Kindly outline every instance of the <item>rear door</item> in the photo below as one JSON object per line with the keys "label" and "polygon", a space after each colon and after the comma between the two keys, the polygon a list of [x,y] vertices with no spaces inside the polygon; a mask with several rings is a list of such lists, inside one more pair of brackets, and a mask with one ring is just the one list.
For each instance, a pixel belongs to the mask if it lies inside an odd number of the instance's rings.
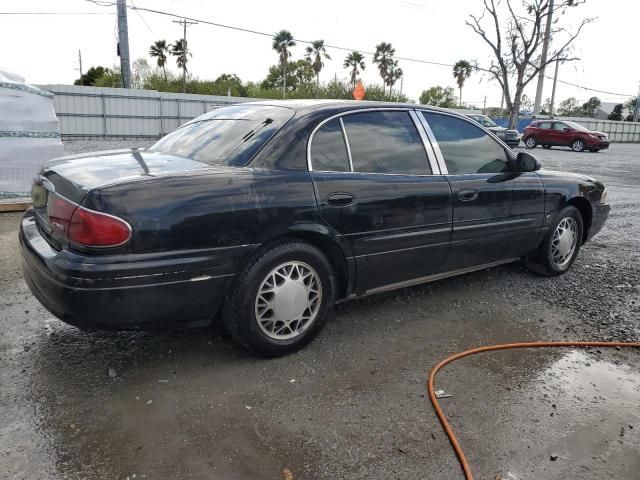
{"label": "rear door", "polygon": [[450,238],[452,209],[450,187],[445,177],[440,173],[433,153],[415,112],[404,109],[375,109],[349,112],[329,119],[319,125],[311,136],[309,148],[309,171],[315,187],[319,211],[324,219],[348,240],[356,259],[358,277],[356,287],[358,293],[373,292],[433,274],[438,270],[445,256]]}
{"label": "rear door", "polygon": [[552,127],[553,123],[549,121],[543,121],[538,124],[537,128],[536,137],[539,144],[546,145],[555,145],[555,141],[554,132]]}
{"label": "rear door", "polygon": [[519,257],[533,249],[537,243],[542,227],[544,208],[543,187],[537,173],[512,173],[509,152],[503,145],[483,130],[465,119],[440,112],[422,112],[428,134],[432,141],[437,158],[442,163],[441,170],[447,172],[446,178],[451,185],[453,198],[453,220],[451,246],[441,271],[451,271],[468,268]]}

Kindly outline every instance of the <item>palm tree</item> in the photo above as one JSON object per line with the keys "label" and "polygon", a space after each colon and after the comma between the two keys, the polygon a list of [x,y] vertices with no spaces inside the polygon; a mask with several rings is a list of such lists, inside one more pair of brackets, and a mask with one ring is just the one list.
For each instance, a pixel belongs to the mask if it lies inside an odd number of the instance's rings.
{"label": "palm tree", "polygon": [[465,82],[470,76],[473,70],[472,66],[469,61],[464,60],[460,60],[453,66],[453,75],[457,82],[459,88],[460,106],[462,106],[462,88]]}
{"label": "palm tree", "polygon": [[282,30],[274,35],[272,47],[279,55],[279,60],[283,73],[283,99],[286,95],[286,72],[288,60],[291,56],[290,48],[296,45],[296,44],[290,31]]}
{"label": "palm tree", "polygon": [[167,54],[169,53],[169,49],[167,45],[166,40],[160,40],[152,44],[149,51],[149,55],[152,57],[157,57],[157,63],[158,67],[162,68],[164,76],[165,82],[166,84],[167,82],[166,66],[167,60]]}
{"label": "palm tree", "polygon": [[386,82],[389,87],[389,95],[391,96],[392,92],[392,88],[395,83],[403,77],[403,73],[402,69],[398,65],[398,61],[394,60],[391,65],[389,71],[388,77]]}
{"label": "palm tree", "polygon": [[354,89],[357,82],[357,77],[361,70],[364,70],[365,68],[364,56],[360,52],[356,51],[352,51],[345,59],[343,65],[344,68],[350,68],[350,80]]}
{"label": "palm tree", "polygon": [[305,57],[312,65],[314,71],[316,75],[316,87],[319,87],[319,74],[324,66],[323,59],[331,60],[331,58],[327,52],[324,44],[324,40],[317,40],[312,42],[311,46],[307,46],[305,52]]}
{"label": "palm tree", "polygon": [[169,45],[170,53],[177,58],[176,59],[177,66],[183,70],[183,93],[186,92],[186,77],[188,57],[192,56],[188,50],[186,41],[183,39],[177,39],[174,44]]}
{"label": "palm tree", "polygon": [[[389,76],[394,66],[393,56],[395,55],[395,50],[390,43],[382,42],[376,46],[376,50],[373,57],[373,63],[379,64],[377,65],[384,85],[388,85]],[[395,62],[396,66],[397,62]]]}

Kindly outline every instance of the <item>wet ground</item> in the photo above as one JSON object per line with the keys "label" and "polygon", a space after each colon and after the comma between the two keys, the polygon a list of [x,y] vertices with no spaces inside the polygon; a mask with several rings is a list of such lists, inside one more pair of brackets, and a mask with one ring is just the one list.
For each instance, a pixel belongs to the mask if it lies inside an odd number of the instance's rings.
{"label": "wet ground", "polygon": [[[516,264],[341,305],[320,338],[301,352],[284,358],[268,360],[254,358],[212,329],[156,333],[84,333],[52,318],[30,294],[21,277],[17,236],[18,214],[0,215],[0,478],[37,479],[283,479],[463,479],[456,460],[425,394],[427,372],[438,360],[462,349],[493,343],[542,340],[638,340],[640,336],[640,167],[640,145],[614,145],[608,152],[575,154],[567,150],[536,151],[545,166],[592,174],[609,184],[612,215],[604,231],[583,249],[572,271],[558,279],[534,277]],[[485,353],[453,363],[438,376],[437,386],[453,396],[441,401],[478,479],[638,478],[640,459],[640,351],[608,349],[538,350]]]}

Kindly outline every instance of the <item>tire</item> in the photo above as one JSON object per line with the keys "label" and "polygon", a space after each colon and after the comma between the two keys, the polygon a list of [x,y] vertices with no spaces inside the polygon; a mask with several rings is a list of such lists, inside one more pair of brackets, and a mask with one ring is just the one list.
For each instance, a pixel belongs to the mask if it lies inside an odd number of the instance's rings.
{"label": "tire", "polygon": [[[559,212],[542,242],[534,252],[523,259],[525,266],[532,272],[545,276],[557,276],[563,274],[569,270],[578,254],[582,242],[583,228],[583,219],[578,209],[569,205]],[[567,233],[574,232],[570,243],[566,243],[562,235],[562,231]]]}
{"label": "tire", "polygon": [[537,141],[535,137],[533,136],[528,136],[524,141],[526,147],[530,149],[532,149],[536,147],[537,145]]}
{"label": "tire", "polygon": [[551,147],[551,145],[543,145],[541,146],[545,149],[550,149]]}
{"label": "tire", "polygon": [[575,152],[580,152],[584,151],[585,147],[584,145],[584,141],[580,139],[575,139],[577,140],[572,141],[570,145],[571,149]]}
{"label": "tire", "polygon": [[[306,242],[290,239],[268,245],[257,252],[249,261],[230,287],[222,312],[222,318],[226,329],[236,341],[253,353],[269,357],[284,355],[298,350],[313,340],[320,332],[328,320],[334,304],[336,288],[335,276],[330,263],[320,250]],[[281,289],[280,297],[272,291],[276,288],[286,288],[284,293]]]}

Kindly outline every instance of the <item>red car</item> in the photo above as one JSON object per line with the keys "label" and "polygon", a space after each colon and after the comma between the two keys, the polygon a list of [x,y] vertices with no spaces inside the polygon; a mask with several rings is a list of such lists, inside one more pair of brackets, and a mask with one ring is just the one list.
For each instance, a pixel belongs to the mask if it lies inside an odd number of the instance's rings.
{"label": "red car", "polygon": [[525,128],[523,137],[526,148],[535,148],[538,144],[548,149],[552,146],[567,146],[577,153],[586,150],[595,152],[609,147],[608,135],[602,132],[592,131],[577,123],[570,121],[539,120],[533,122]]}

